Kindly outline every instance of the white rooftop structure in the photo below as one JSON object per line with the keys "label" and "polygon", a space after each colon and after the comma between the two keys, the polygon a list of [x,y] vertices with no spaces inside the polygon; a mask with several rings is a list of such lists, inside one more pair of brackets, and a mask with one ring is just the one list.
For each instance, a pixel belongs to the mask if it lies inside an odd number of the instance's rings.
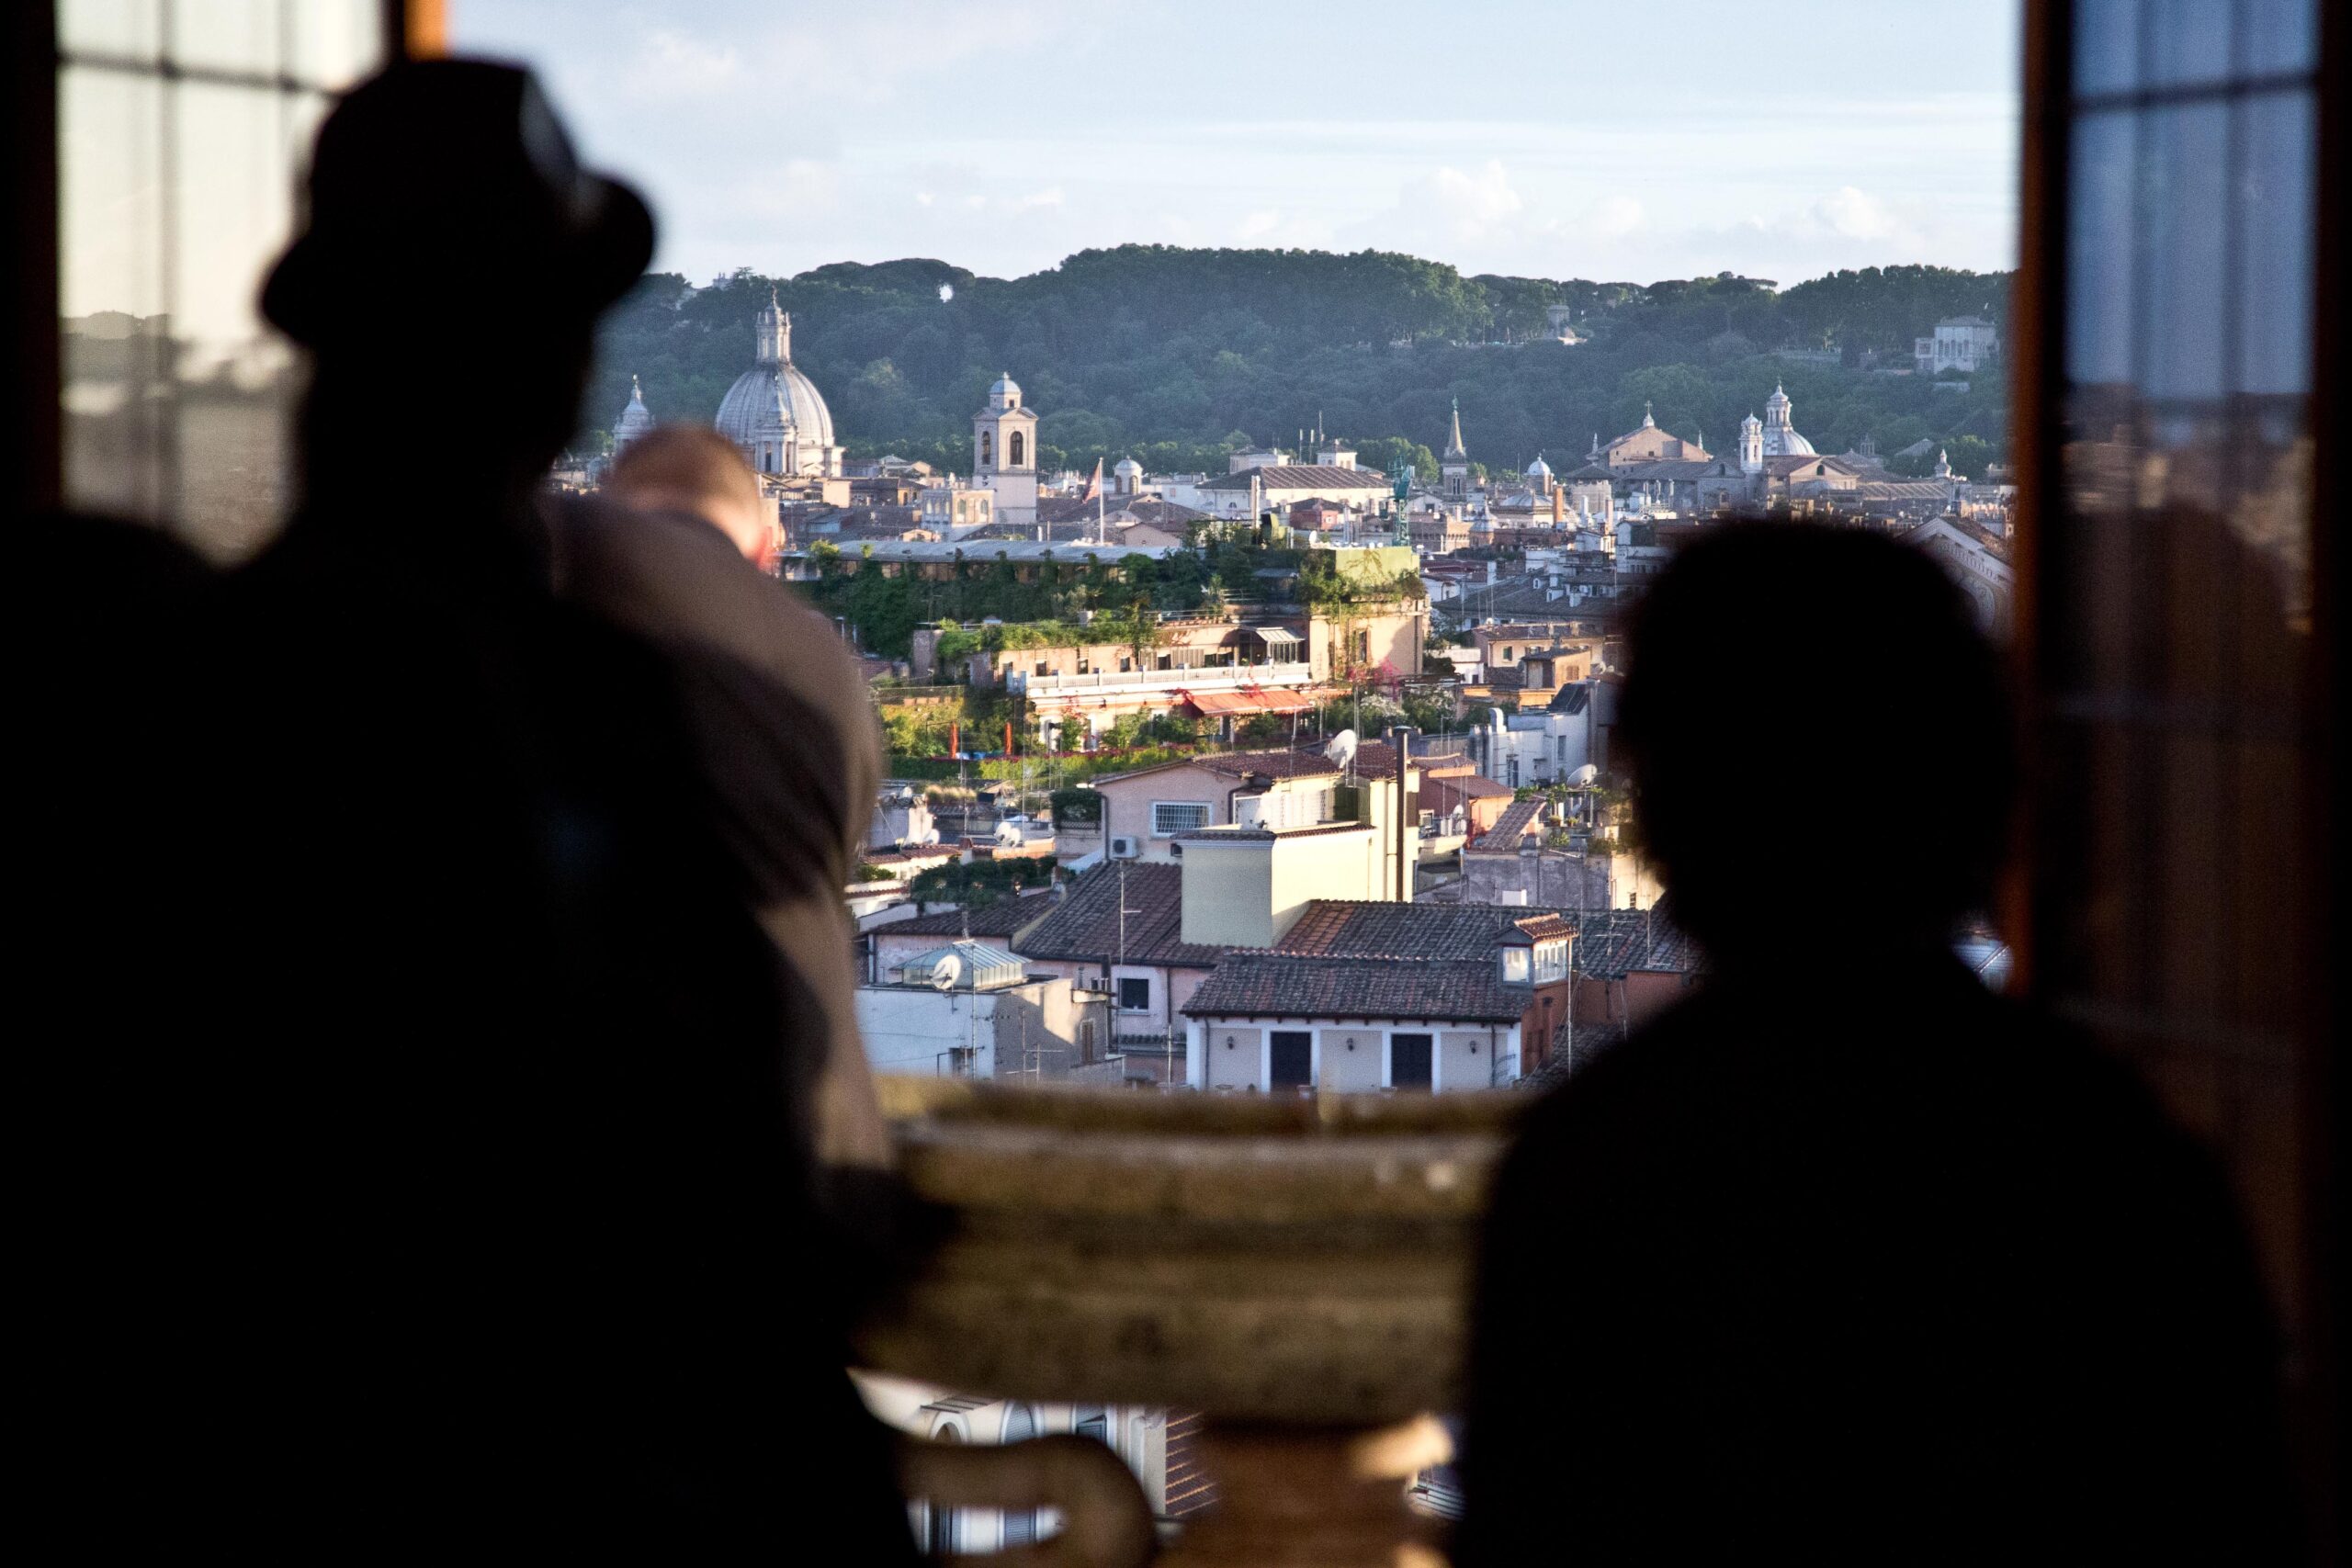
{"label": "white rooftop structure", "polygon": [[982,991],[1025,984],[1027,977],[1023,961],[1008,952],[967,938],[897,963],[893,971],[899,984],[927,987],[939,990]]}

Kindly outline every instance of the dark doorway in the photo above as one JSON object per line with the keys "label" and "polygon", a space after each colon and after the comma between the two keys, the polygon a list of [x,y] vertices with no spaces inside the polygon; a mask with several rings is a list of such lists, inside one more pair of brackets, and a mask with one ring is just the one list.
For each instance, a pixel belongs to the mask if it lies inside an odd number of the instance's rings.
{"label": "dark doorway", "polygon": [[1426,1034],[1398,1034],[1392,1037],[1390,1083],[1395,1089],[1429,1090],[1432,1088],[1433,1051],[1432,1037]]}
{"label": "dark doorway", "polygon": [[1270,1087],[1300,1089],[1312,1087],[1312,1060],[1310,1034],[1301,1032],[1272,1032],[1270,1043]]}

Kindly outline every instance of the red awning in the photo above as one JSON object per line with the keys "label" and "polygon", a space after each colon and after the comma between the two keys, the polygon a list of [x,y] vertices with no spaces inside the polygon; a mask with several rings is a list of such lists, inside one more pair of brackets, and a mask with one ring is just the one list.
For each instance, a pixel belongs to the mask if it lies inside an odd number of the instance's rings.
{"label": "red awning", "polygon": [[1186,693],[1182,694],[1186,702],[1201,716],[1211,717],[1251,716],[1269,711],[1260,699],[1245,694],[1234,693]]}
{"label": "red awning", "polygon": [[1302,692],[1287,689],[1260,691],[1255,695],[1265,712],[1278,714],[1297,713],[1310,711],[1315,705],[1313,700]]}

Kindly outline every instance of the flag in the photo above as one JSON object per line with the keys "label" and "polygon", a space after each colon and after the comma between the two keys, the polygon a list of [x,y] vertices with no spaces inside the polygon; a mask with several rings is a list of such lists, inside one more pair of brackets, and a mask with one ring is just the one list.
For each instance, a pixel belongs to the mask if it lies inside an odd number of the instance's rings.
{"label": "flag", "polygon": [[1103,459],[1099,456],[1088,483],[1080,499],[1084,500],[1097,500],[1101,499],[1103,472]]}

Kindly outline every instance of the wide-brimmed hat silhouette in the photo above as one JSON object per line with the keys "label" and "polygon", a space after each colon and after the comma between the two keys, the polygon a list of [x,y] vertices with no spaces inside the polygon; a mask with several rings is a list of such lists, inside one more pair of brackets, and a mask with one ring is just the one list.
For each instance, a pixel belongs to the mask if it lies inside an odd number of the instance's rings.
{"label": "wide-brimmed hat silhouette", "polygon": [[389,322],[478,320],[492,312],[523,310],[585,320],[613,302],[641,275],[654,250],[654,222],[645,202],[626,184],[582,168],[562,125],[529,71],[492,61],[438,60],[397,65],[357,87],[332,112],[320,131],[308,183],[309,222],[272,270],[261,295],[263,314],[296,340],[315,346],[347,331],[379,331]]}

